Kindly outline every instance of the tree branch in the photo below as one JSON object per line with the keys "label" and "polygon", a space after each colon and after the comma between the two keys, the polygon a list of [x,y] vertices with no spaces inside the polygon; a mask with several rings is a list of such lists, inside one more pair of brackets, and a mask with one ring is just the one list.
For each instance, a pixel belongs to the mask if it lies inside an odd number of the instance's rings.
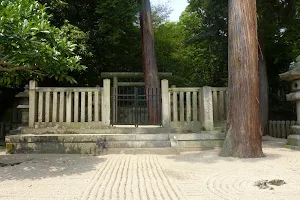
{"label": "tree branch", "polygon": [[11,64],[6,62],[2,60],[0,60],[0,66],[9,66],[12,68],[8,68],[0,67],[0,72],[6,72],[21,71],[25,71],[31,73],[40,75],[44,76],[46,74],[40,73],[42,72],[37,71],[33,68],[29,68],[27,67],[14,64]]}
{"label": "tree branch", "polygon": [[1,62],[5,62],[9,56],[10,55],[8,55],[4,56],[2,59],[1,57]]}

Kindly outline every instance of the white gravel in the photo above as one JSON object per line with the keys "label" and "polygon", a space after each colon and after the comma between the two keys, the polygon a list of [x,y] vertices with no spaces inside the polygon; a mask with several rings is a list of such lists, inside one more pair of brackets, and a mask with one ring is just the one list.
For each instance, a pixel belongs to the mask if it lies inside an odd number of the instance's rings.
{"label": "white gravel", "polygon": [[[214,200],[221,199],[251,199],[258,200],[262,199],[295,200],[300,200],[300,152],[277,147],[285,140],[269,140],[264,142],[264,147],[265,158],[255,159],[242,159],[217,157],[219,150],[214,150],[184,153],[180,155],[109,155],[96,157],[92,156],[68,155],[4,155],[0,155],[0,163],[23,162],[14,166],[0,167],[0,199],[102,199],[129,199],[164,199],[210,199]],[[260,189],[253,184],[260,180],[272,180],[281,179],[287,183],[281,186],[272,186],[273,189]]]}

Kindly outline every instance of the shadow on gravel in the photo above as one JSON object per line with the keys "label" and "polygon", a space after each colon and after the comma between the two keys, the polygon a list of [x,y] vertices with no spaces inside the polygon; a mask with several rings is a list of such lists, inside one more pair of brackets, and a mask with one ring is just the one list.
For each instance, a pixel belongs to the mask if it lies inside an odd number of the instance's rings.
{"label": "shadow on gravel", "polygon": [[102,164],[100,163],[104,163],[106,159],[98,156],[88,156],[67,154],[63,155],[64,154],[18,154],[16,155],[0,155],[0,181],[8,180],[39,179],[54,177],[62,177],[66,176],[79,175],[94,170]]}
{"label": "shadow on gravel", "polygon": [[[169,159],[173,159],[177,162],[202,163],[206,163],[208,164],[212,163],[216,163],[220,161],[231,162],[247,162],[251,163],[264,162],[268,160],[274,160],[282,158],[283,156],[278,154],[272,153],[272,150],[268,150],[267,154],[264,152],[266,157],[260,158],[254,158],[244,159],[229,157],[219,157],[218,155],[220,151],[220,149],[210,149],[212,150],[208,150],[193,152],[185,152],[180,155],[170,156],[166,157]],[[273,138],[269,136],[263,136],[262,142],[263,141],[262,147],[264,151],[265,147],[266,148],[270,149],[281,148],[285,145],[286,141],[286,139]],[[284,149],[282,150],[286,150],[288,149]]]}
{"label": "shadow on gravel", "polygon": [[198,163],[208,164],[217,163],[220,161],[225,162],[247,162],[251,163],[264,162],[267,160],[274,160],[279,159],[283,156],[277,154],[269,153],[270,152],[266,153],[265,154],[266,157],[260,158],[252,158],[244,159],[229,157],[220,157],[218,156],[219,152],[219,150],[206,150],[208,151],[192,152],[186,152],[180,155],[168,156],[167,155],[167,159],[171,159],[177,162]]}

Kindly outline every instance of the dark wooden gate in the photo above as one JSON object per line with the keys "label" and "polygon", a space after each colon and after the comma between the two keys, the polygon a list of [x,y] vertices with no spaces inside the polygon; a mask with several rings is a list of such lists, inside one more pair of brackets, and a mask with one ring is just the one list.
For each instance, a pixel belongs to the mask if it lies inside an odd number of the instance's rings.
{"label": "dark wooden gate", "polygon": [[[116,88],[112,88],[111,94],[111,121],[112,125],[133,125],[137,126],[142,125],[161,125],[161,92],[160,88],[151,88],[146,94],[145,87],[120,87]],[[154,118],[149,119],[149,108],[156,111]]]}

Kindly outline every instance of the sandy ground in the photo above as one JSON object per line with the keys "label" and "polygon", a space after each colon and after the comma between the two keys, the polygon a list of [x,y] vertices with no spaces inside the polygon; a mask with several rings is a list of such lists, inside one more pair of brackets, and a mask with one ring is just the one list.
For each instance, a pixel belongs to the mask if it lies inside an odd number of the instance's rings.
{"label": "sandy ground", "polygon": [[[0,155],[0,163],[22,162],[21,164],[12,166],[0,167],[0,199],[102,199],[129,199],[206,199],[253,199],[258,200],[262,199],[295,200],[300,200],[300,151],[295,151],[278,147],[285,141],[268,139],[264,143],[265,158],[253,159],[222,158],[217,156],[219,150],[183,153],[182,155],[121,155],[91,156],[69,155],[4,155]],[[283,179],[287,184],[266,189],[259,189],[254,183],[260,180],[271,180],[273,179]]]}

